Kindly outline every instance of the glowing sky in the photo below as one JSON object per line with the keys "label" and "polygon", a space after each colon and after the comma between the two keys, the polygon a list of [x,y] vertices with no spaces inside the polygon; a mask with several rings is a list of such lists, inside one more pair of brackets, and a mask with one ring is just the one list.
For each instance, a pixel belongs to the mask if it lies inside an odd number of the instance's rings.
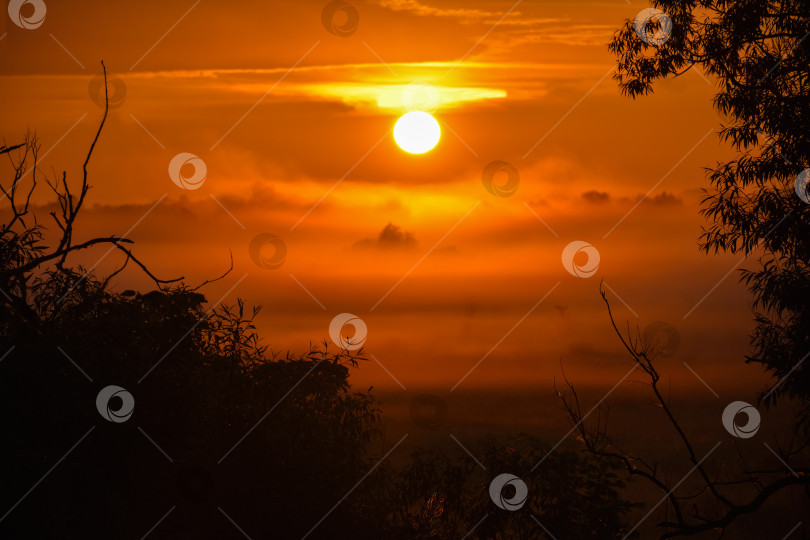
{"label": "glowing sky", "polygon": [[[614,60],[605,48],[613,30],[648,4],[607,1],[530,2],[414,0],[353,1],[360,18],[357,30],[344,38],[328,32],[321,21],[325,1],[124,3],[79,0],[68,5],[50,1],[44,25],[34,30],[19,29],[3,16],[0,45],[2,134],[9,144],[36,129],[43,147],[42,172],[66,169],[75,182],[101,112],[87,91],[103,60],[127,90],[123,101],[112,110],[92,165],[90,203],[77,235],[127,233],[154,273],[198,283],[222,273],[233,251],[235,268],[229,277],[206,288],[207,299],[234,302],[237,295],[265,307],[258,324],[272,349],[303,351],[309,342],[326,339],[331,318],[346,311],[364,319],[368,328],[367,351],[375,357],[355,378],[361,385],[398,386],[387,371],[405,386],[450,388],[478,364],[462,383],[463,387],[548,385],[564,363],[568,374],[580,381],[611,385],[629,368],[612,332],[598,290],[604,277],[620,323],[668,322],[680,330],[681,347],[668,364],[672,378],[700,386],[684,361],[713,386],[731,385],[721,364],[741,365],[751,321],[749,301],[732,270],[739,258],[698,254],[700,188],[706,185],[702,168],[730,154],[715,139],[721,120],[710,105],[714,85],[695,70],[657,87],[656,95],[633,102],[621,96],[610,76]],[[435,150],[415,157],[397,148],[389,132],[402,112],[401,92],[416,81],[436,90],[442,138]],[[598,248],[602,263],[594,276],[583,280],[566,272],[560,260],[564,246],[579,239]],[[204,185],[193,191],[180,189],[166,174],[170,160],[183,151],[199,156],[208,167]],[[261,269],[249,258],[248,243],[260,232],[279,236],[287,247],[287,258],[278,270]],[[482,170],[498,159],[518,170],[521,183],[511,197],[495,197],[482,184]],[[115,286],[149,288],[149,284],[134,268],[120,275]],[[93,266],[107,249],[99,248],[76,261]],[[112,254],[97,264],[98,271],[110,271],[119,260]]]}

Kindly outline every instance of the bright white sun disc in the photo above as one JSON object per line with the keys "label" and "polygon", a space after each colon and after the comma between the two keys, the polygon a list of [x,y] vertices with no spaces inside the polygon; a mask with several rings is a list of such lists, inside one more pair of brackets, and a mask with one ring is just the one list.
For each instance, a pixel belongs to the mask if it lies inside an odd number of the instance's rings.
{"label": "bright white sun disc", "polygon": [[415,111],[404,114],[396,123],[394,129],[394,138],[397,144],[405,151],[414,154],[421,154],[433,149],[440,140],[441,130],[438,122],[430,114],[420,111]]}

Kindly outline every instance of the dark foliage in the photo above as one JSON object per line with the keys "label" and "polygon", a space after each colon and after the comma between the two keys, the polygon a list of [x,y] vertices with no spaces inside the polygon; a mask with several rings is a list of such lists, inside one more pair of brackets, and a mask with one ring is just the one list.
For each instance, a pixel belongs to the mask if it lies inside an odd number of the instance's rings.
{"label": "dark foliage", "polygon": [[618,57],[617,79],[622,92],[632,97],[650,93],[656,80],[677,76],[690,69],[701,69],[716,79],[719,87],[713,103],[726,118],[719,135],[739,153],[735,158],[706,170],[712,188],[707,190],[702,212],[710,222],[701,236],[701,248],[707,252],[727,252],[748,255],[761,248],[758,266],[743,270],[741,278],[753,293],[757,324],[752,339],[753,350],[747,361],[760,364],[775,377],[774,391],[763,393],[768,403],[782,396],[810,399],[810,362],[805,362],[810,350],[810,205],[796,194],[796,177],[810,166],[810,3],[806,0],[765,1],[659,0],[652,3],[672,19],[672,34],[660,47],[643,42],[635,32],[632,20],[617,32],[609,48]]}
{"label": "dark foliage", "polygon": [[[552,450],[533,436],[523,435],[505,440],[482,438],[467,448],[480,459],[480,464],[457,452],[449,454],[436,447],[417,450],[403,469],[383,468],[372,480],[372,486],[363,494],[368,504],[385,499],[388,525],[382,537],[400,539],[443,539],[466,538],[473,540],[502,539],[526,540],[540,538],[567,540],[586,538],[600,540],[624,538],[627,532],[626,513],[636,505],[623,501],[619,494],[624,485],[617,475],[617,464],[559,448]],[[527,484],[528,494],[525,504],[519,511],[503,510],[494,505],[488,493],[490,481],[504,471],[517,476]],[[514,491],[505,492],[506,496],[514,495]]]}
{"label": "dark foliage", "polygon": [[707,253],[728,252],[742,255],[740,262],[761,248],[758,264],[747,261],[740,277],[753,295],[756,326],[751,339],[753,349],[746,361],[762,365],[773,377],[772,387],[760,397],[767,406],[788,397],[801,408],[793,421],[797,431],[787,447],[776,454],[783,467],[770,468],[749,466],[740,453],[741,469],[712,474],[661,387],[657,353],[640,333],[620,332],[608,305],[610,321],[633,363],[649,385],[656,405],[662,409],[697,478],[697,489],[686,490],[668,480],[654,456],[645,458],[619,447],[608,433],[605,417],[600,413],[587,425],[574,385],[567,380],[558,393],[587,450],[594,456],[622,462],[630,475],[643,478],[663,493],[666,515],[658,524],[663,538],[710,534],[721,539],[729,527],[760,511],[766,504],[778,505],[787,499],[797,508],[807,508],[810,479],[807,463],[810,446],[810,358],[810,194],[797,178],[810,164],[810,1],[804,0],[766,1],[656,0],[651,3],[662,12],[648,24],[648,33],[664,30],[671,23],[671,33],[658,40],[642,39],[631,20],[626,22],[608,46],[618,59],[617,80],[622,93],[634,98],[651,92],[656,81],[681,75],[691,69],[700,69],[717,80],[716,108],[726,117],[719,136],[738,152],[735,158],[706,170],[709,184],[701,211],[709,221],[700,238],[700,248]]}

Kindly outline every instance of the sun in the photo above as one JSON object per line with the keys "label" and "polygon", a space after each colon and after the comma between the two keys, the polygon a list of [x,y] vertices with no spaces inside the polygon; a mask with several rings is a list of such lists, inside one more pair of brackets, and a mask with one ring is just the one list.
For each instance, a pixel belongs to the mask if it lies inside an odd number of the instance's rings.
{"label": "sun", "polygon": [[394,127],[394,138],[396,142],[404,151],[414,154],[422,154],[429,151],[435,147],[439,141],[441,136],[441,130],[439,124],[434,117],[425,112],[419,111],[413,111],[405,114],[399,118]]}

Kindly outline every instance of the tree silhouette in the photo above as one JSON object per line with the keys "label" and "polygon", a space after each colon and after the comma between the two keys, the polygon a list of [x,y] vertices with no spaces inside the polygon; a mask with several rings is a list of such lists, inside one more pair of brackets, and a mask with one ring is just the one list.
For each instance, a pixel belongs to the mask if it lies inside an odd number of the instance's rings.
{"label": "tree silhouette", "polygon": [[[769,403],[783,396],[810,398],[810,363],[804,362],[810,352],[810,210],[808,186],[797,178],[810,164],[810,1],[804,0],[732,2],[711,0],[659,0],[654,4],[671,19],[671,34],[664,43],[639,38],[632,20],[616,33],[609,47],[619,60],[616,78],[623,93],[633,98],[653,92],[654,81],[680,75],[695,67],[715,77],[719,87],[713,103],[726,117],[719,138],[730,143],[739,154],[733,159],[708,169],[707,176],[712,189],[706,191],[702,212],[711,222],[701,235],[701,249],[708,253],[721,251],[749,255],[762,247],[759,268],[743,270],[741,278],[753,294],[757,325],[752,338],[753,351],[746,361],[760,364],[775,377],[774,388],[762,394]],[[661,21],[650,21],[647,32],[661,29]],[[806,409],[802,429],[807,429],[810,418]]]}
{"label": "tree silhouette", "polygon": [[[357,365],[363,354],[312,346],[307,354],[279,356],[261,345],[252,321],[259,309],[248,310],[241,299],[233,306],[206,308],[206,297],[177,279],[158,279],[130,249],[132,241],[119,235],[75,240],[74,226],[89,192],[88,166],[107,116],[107,107],[84,162],[80,187],[74,192],[66,174],[46,183],[56,196],[57,209],[49,214],[58,236],[50,239],[29,202],[41,183],[36,136],[28,136],[24,143],[0,149],[9,158],[13,172],[10,184],[0,185],[10,211],[0,227],[0,383],[0,399],[6,444],[2,445],[3,463],[15,465],[4,477],[0,521],[2,536],[84,538],[119,536],[124,530],[139,538],[170,507],[180,519],[167,519],[156,536],[225,537],[237,531],[216,509],[237,515],[241,525],[261,537],[301,537],[369,470],[366,446],[375,435],[379,412],[371,395],[351,390],[348,369]],[[100,388],[113,384],[132,393],[137,407],[125,423],[107,423],[93,405]],[[71,255],[106,243],[126,256],[118,270],[104,277],[71,262]],[[159,287],[149,293],[111,291],[109,283],[132,261]],[[351,526],[358,516],[350,503],[324,523],[325,529]],[[36,489],[26,492],[53,464],[60,464]],[[65,454],[75,440],[83,442]]]}
{"label": "tree silhouette", "polygon": [[699,238],[702,251],[750,254],[762,247],[758,268],[742,270],[741,279],[753,293],[756,327],[751,339],[753,351],[745,361],[760,364],[775,378],[772,387],[759,398],[768,406],[783,397],[797,398],[801,408],[795,419],[796,433],[788,448],[781,449],[777,456],[786,467],[771,469],[748,466],[740,455],[743,470],[723,476],[710,471],[659,385],[661,377],[656,361],[659,351],[640,334],[623,333],[618,330],[605,293],[601,291],[614,330],[634,364],[644,376],[698,477],[698,488],[688,492],[668,480],[655,461],[620,448],[608,432],[601,406],[594,421],[586,422],[574,384],[567,380],[557,393],[586,448],[594,456],[622,462],[630,475],[644,478],[663,493],[668,515],[659,525],[662,539],[718,531],[721,537],[732,523],[789,493],[793,504],[808,505],[809,469],[806,465],[810,443],[810,372],[805,361],[810,353],[810,194],[801,174],[810,164],[810,66],[808,38],[810,34],[810,3],[802,0],[735,2],[696,0],[661,0],[654,2],[658,12],[624,24],[608,47],[618,58],[617,80],[622,93],[634,98],[652,92],[655,81],[678,76],[695,67],[715,77],[720,85],[713,103],[726,117],[719,135],[739,153],[734,159],[707,169],[711,190],[705,190],[702,212],[711,222]]}

